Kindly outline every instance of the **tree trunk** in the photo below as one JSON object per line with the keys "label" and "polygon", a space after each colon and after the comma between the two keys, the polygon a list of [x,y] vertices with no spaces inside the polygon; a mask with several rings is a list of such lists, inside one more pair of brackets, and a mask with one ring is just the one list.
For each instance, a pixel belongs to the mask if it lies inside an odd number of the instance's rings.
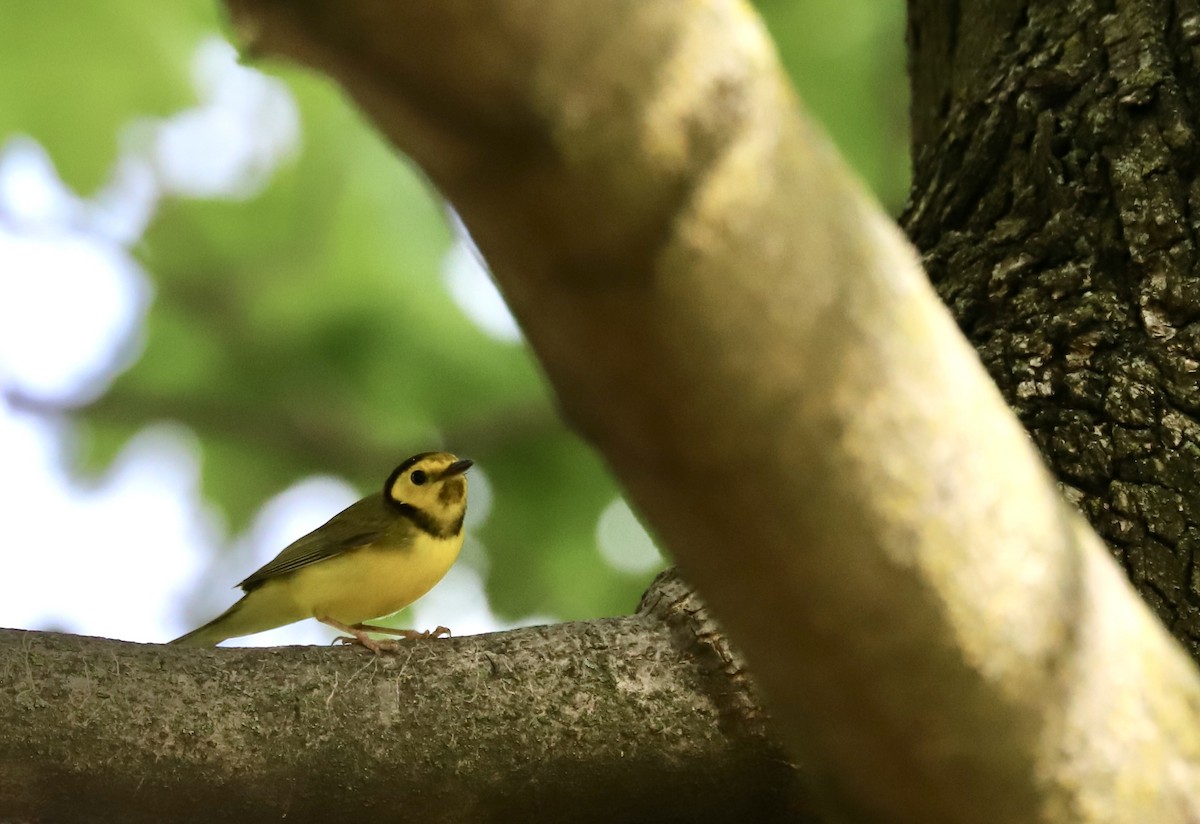
{"label": "tree trunk", "polygon": [[1090,3],[910,0],[914,189],[904,222],[935,285],[1066,490],[1102,535],[1145,600],[1195,658],[1200,655],[1200,454],[1200,283],[1197,279],[1197,229],[1200,225],[1197,124],[1200,113],[1200,5],[1193,0]]}

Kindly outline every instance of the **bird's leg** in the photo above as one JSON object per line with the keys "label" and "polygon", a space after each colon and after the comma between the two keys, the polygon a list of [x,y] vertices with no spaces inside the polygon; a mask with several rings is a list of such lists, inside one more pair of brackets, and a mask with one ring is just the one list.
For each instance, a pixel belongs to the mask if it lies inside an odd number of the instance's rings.
{"label": "bird's leg", "polygon": [[320,621],[346,634],[335,639],[333,643],[350,644],[359,644],[377,654],[386,651],[397,651],[398,645],[396,641],[377,641],[367,636],[367,630],[372,628],[366,628],[362,625],[350,626],[326,616],[315,616]]}
{"label": "bird's leg", "polygon": [[401,629],[358,623],[352,628],[356,630],[395,635],[410,640],[430,638],[451,637],[451,631],[447,628],[440,625],[432,631],[428,630],[421,631],[406,629]]}

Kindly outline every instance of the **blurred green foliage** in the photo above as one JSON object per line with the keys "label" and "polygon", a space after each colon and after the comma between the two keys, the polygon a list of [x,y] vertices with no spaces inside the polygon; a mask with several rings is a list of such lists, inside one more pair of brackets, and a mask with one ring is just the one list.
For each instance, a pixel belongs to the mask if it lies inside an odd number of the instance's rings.
{"label": "blurred green foliage", "polygon": [[904,32],[906,4],[899,0],[757,0],[756,4],[777,45],[783,63],[808,109],[819,119],[837,143],[838,148],[892,214],[899,214],[907,193],[910,176],[908,148],[908,94]]}
{"label": "blurred green foliage", "polygon": [[[635,577],[610,570],[595,549],[595,520],[618,491],[598,458],[560,423],[535,365],[523,347],[491,340],[458,310],[442,285],[441,268],[451,240],[443,206],[415,170],[382,143],[335,88],[310,73],[274,66],[269,71],[285,79],[299,104],[303,149],[256,198],[164,201],[136,252],[155,283],[156,295],[144,332],[144,353],[98,401],[79,412],[83,470],[102,468],[141,426],[162,419],[180,420],[196,432],[201,443],[205,495],[225,513],[231,530],[241,530],[264,500],[309,473],[337,473],[363,489],[372,489],[409,452],[443,446],[475,459],[491,479],[496,499],[479,536],[490,553],[487,588],[494,609],[505,619],[540,613],[572,619],[630,612],[652,573]],[[219,8],[208,0],[89,0],[68,4],[0,0],[0,137],[26,133],[45,145],[67,183],[86,194],[107,178],[125,124],[144,115],[165,116],[196,103],[189,75],[193,51],[204,38],[223,29]],[[897,0],[760,0],[760,8],[807,103],[889,209],[898,210],[907,184],[902,4]]]}
{"label": "blurred green foliage", "polygon": [[195,0],[161,3],[138,0],[84,0],[67,4],[16,0],[0,0],[0,139],[16,131],[34,136],[50,150],[61,175],[79,191],[88,192],[104,181],[115,158],[120,131],[132,118],[148,115],[164,116],[195,101],[189,78],[191,54],[201,36],[219,26],[218,10],[212,2]]}

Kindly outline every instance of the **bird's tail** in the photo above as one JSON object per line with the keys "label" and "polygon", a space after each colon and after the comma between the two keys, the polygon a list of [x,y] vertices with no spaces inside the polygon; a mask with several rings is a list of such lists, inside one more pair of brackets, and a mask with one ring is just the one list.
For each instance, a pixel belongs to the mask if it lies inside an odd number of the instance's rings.
{"label": "bird's tail", "polygon": [[236,603],[216,618],[196,629],[170,642],[177,645],[193,647],[211,647],[227,639],[245,636],[271,629],[313,616],[310,612],[299,609],[286,588],[271,581],[249,591]]}
{"label": "bird's tail", "polygon": [[191,647],[212,647],[229,638],[244,634],[234,624],[238,623],[236,619],[245,599],[239,601],[217,617],[201,626],[169,642],[170,644]]}

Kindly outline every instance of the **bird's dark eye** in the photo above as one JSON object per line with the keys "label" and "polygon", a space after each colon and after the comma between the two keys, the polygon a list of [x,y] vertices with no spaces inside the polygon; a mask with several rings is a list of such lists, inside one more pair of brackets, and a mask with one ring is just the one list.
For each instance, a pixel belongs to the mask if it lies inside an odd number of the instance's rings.
{"label": "bird's dark eye", "polygon": [[413,484],[418,485],[424,485],[428,479],[427,473],[419,469],[414,471],[410,474],[410,478]]}

